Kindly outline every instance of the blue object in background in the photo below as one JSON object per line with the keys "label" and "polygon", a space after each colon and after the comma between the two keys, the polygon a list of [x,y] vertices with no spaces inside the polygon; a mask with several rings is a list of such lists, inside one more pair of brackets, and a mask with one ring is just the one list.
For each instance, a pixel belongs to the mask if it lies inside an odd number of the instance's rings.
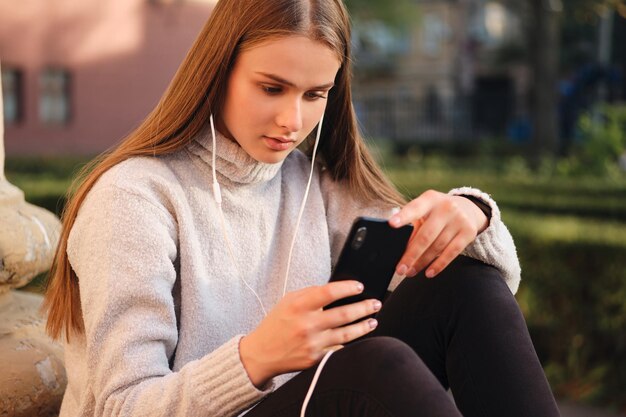
{"label": "blue object in background", "polygon": [[530,121],[527,117],[519,117],[512,120],[507,127],[507,136],[509,140],[514,143],[525,143],[529,141],[531,137],[532,133],[532,125]]}

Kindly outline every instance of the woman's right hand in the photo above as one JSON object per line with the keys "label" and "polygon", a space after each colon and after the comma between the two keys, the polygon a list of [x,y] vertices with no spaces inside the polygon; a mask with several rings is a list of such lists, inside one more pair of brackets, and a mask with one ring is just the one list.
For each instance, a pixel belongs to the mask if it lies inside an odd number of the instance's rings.
{"label": "woman's right hand", "polygon": [[242,362],[253,384],[258,387],[262,387],[273,377],[284,373],[302,370],[310,367],[319,362],[327,351],[335,346],[345,344],[370,332],[378,325],[375,319],[364,320],[353,324],[348,324],[378,311],[382,305],[380,301],[371,299],[326,310],[323,307],[337,300],[361,293],[363,289],[362,284],[356,281],[347,280],[333,282],[320,286],[310,287],[289,293],[272,309],[255,330],[243,338],[240,343],[240,353]]}

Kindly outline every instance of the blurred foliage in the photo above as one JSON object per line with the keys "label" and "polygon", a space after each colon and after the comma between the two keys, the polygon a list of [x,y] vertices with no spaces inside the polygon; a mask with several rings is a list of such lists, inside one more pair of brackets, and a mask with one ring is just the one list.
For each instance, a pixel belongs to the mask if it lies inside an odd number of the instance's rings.
{"label": "blurred foliage", "polygon": [[579,153],[582,166],[586,170],[599,174],[603,174],[615,169],[619,162],[620,157],[626,158],[626,105],[603,105],[592,111],[584,114],[580,117],[579,128],[582,142]]}
{"label": "blurred foliage", "polygon": [[[517,298],[526,318],[538,354],[553,388],[560,398],[626,409],[626,397],[623,389],[626,385],[626,227],[626,179],[624,175],[594,176],[578,174],[573,176],[560,168],[561,161],[546,158],[535,171],[505,143],[495,141],[475,146],[471,157],[448,156],[463,154],[457,150],[435,149],[425,152],[415,149],[402,159],[394,157],[381,146],[377,156],[394,183],[408,196],[413,197],[430,188],[444,191],[460,185],[474,186],[490,193],[499,204],[504,221],[514,237],[522,267],[522,281]],[[27,200],[59,213],[70,178],[86,161],[76,159],[22,160],[10,159],[6,163],[8,180],[25,190]],[[46,277],[40,276],[25,289],[31,291],[41,291]]]}
{"label": "blurred foliage", "polygon": [[[560,65],[562,69],[566,70],[597,60],[597,35],[599,23],[603,15],[610,11],[615,13],[619,16],[626,18],[626,0],[559,0],[550,2],[546,6],[559,13],[560,37],[559,53]],[[532,15],[528,2],[522,2],[514,0],[497,0],[522,18],[528,31],[533,29],[532,23],[537,17]],[[521,55],[526,59],[528,51],[524,50]],[[513,58],[520,59],[519,50]],[[516,45],[526,50],[527,45]],[[505,50],[512,45],[504,45]]]}
{"label": "blurred foliage", "polygon": [[26,157],[22,158],[8,157],[5,163],[5,168],[7,180],[18,187],[23,191],[28,202],[45,208],[60,217],[65,201],[66,195],[72,184],[72,180],[83,166],[89,161],[85,158],[75,157],[52,158],[40,157]]}
{"label": "blurred foliage", "polygon": [[561,21],[560,57],[561,67],[565,72],[597,60],[598,48],[597,43],[598,27],[603,16],[610,11],[621,17],[626,18],[626,0],[563,0],[563,11]]}
{"label": "blurred foliage", "polygon": [[353,25],[352,35],[353,55],[353,62],[356,68],[355,79],[367,79],[371,77],[387,77],[393,74],[396,69],[398,58],[407,52],[409,45],[409,33],[418,23],[420,15],[418,6],[413,0],[395,0],[391,2],[384,0],[346,0],[345,2],[349,10]]}
{"label": "blurred foliage", "polygon": [[50,177],[68,180],[80,170],[90,160],[86,157],[45,157],[7,157],[5,163],[5,171],[11,174],[26,175],[40,178],[43,177],[50,178]]}
{"label": "blurred foliage", "polygon": [[[623,389],[626,385],[626,272],[625,224],[620,226],[622,242],[615,242],[615,237],[604,242],[593,239],[572,240],[568,242],[561,238],[553,240],[544,234],[536,235],[523,231],[529,224],[504,216],[515,238],[523,273],[523,281],[518,294],[537,351],[556,395],[578,401],[625,408],[626,398]],[[584,225],[580,230],[601,231]],[[544,231],[536,224],[530,227],[534,231]],[[568,223],[558,226],[566,232]]]}
{"label": "blurred foliage", "polygon": [[357,21],[378,21],[383,23],[393,29],[402,30],[406,30],[414,23],[418,16],[418,10],[413,0],[396,0],[392,1],[384,0],[344,0],[345,3],[350,12],[350,15]]}

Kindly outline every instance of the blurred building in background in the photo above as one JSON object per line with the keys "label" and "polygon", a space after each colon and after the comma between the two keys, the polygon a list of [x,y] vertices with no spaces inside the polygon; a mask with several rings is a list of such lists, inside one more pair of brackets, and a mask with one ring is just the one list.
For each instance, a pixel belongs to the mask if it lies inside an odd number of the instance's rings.
{"label": "blurred building in background", "polygon": [[209,0],[112,0],[108,1],[90,0],[23,0],[19,2],[0,0],[0,57],[2,72],[7,155],[48,154],[96,154],[119,141],[136,126],[156,104],[210,13],[213,3]]}
{"label": "blurred building in background", "polygon": [[[529,142],[533,128],[531,118],[535,70],[529,41],[536,17],[529,5],[503,0],[414,0],[419,12],[408,38],[403,39],[380,27],[357,27],[355,102],[359,119],[369,137],[390,139],[400,151],[414,144],[424,145],[492,138],[506,138],[514,142]],[[550,1],[561,15],[560,42],[551,53],[560,64],[561,83],[554,79],[553,88],[558,97],[558,122],[563,136],[570,140],[580,112],[599,100],[626,100],[626,89],[623,80],[626,75],[626,53],[619,45],[626,41],[626,17],[613,12],[608,19],[601,19],[600,25],[611,22],[603,42],[601,38],[602,27],[568,21],[570,16],[562,11],[571,4]],[[602,48],[611,58],[602,63]],[[602,96],[598,92],[602,84],[609,93]],[[577,60],[567,59],[574,54],[579,55]],[[576,37],[567,35],[577,30]]]}
{"label": "blurred building in background", "polygon": [[508,121],[525,111],[529,80],[529,68],[527,63],[518,61],[502,62],[499,52],[507,48],[514,52],[516,47],[524,42],[520,18],[500,3],[480,0],[432,0],[418,2],[420,11],[419,20],[403,50],[393,52],[394,59],[384,53],[361,51],[358,60],[357,110],[368,135],[390,138],[400,144],[418,142],[447,141],[469,139],[484,135],[502,135]]}
{"label": "blurred building in background", "polygon": [[[94,154],[112,146],[138,125],[157,102],[211,11],[214,0],[85,0],[78,2],[71,0],[23,1],[0,0],[0,58],[2,69],[7,154]],[[416,144],[436,144],[498,137],[520,142],[528,141],[532,130],[532,95],[537,93],[537,86],[529,44],[529,21],[538,20],[530,14],[528,4],[507,0],[409,0],[417,11],[407,30],[399,35],[382,22],[358,20],[361,2],[350,1],[355,18],[354,43],[356,65],[354,91],[357,114],[367,136],[392,140],[400,151]],[[597,27],[587,24],[586,32],[571,40],[566,33],[579,31],[579,26],[561,12],[561,42],[565,51],[557,49],[555,55],[580,55],[582,59],[561,61],[560,80],[550,78],[548,82],[560,96],[549,108],[558,110],[560,134],[569,141],[573,136],[580,112],[598,100],[598,85],[604,83],[604,99],[625,100],[626,51],[618,46],[626,42],[626,17],[616,15],[607,28],[604,45],[600,45]],[[605,50],[608,61],[597,60],[598,50]],[[548,3],[566,8],[571,4],[556,0]],[[556,111],[547,115],[553,120],[557,118]]]}

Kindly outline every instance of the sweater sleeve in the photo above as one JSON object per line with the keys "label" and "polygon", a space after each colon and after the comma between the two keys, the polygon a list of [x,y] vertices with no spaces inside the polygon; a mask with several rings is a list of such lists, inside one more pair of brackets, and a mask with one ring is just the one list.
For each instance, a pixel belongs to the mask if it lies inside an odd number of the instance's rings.
{"label": "sweater sleeve", "polygon": [[489,226],[482,232],[481,232],[471,244],[465,248],[463,254],[481,261],[497,268],[501,273],[511,292],[515,294],[518,289],[521,278],[521,269],[513,239],[507,228],[504,224],[501,219],[500,211],[495,201],[487,194],[475,188],[467,187],[460,187],[448,192],[452,195],[467,195],[475,197],[488,204],[491,209],[491,217],[489,220]]}
{"label": "sweater sleeve", "polygon": [[165,207],[138,192],[109,185],[91,191],[81,208],[68,240],[68,258],[78,277],[85,330],[84,355],[87,379],[85,383],[95,407],[95,416],[233,416],[260,400],[268,391],[258,391],[250,381],[240,359],[239,352],[240,336],[236,336],[200,359],[188,363],[175,373],[170,367],[177,347],[178,330],[173,291],[176,279],[177,227],[175,220]]}

